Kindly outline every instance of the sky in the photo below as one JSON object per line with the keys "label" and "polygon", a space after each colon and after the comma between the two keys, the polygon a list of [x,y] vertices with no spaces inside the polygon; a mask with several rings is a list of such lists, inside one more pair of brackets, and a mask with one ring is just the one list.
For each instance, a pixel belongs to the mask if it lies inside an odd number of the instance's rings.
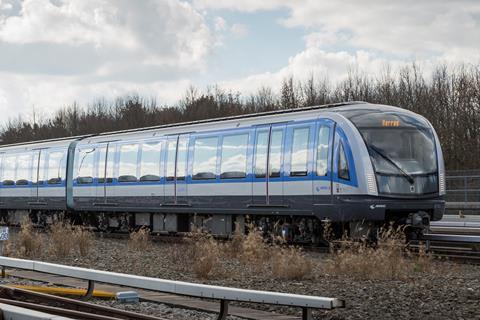
{"label": "sky", "polygon": [[102,98],[110,99],[131,94],[155,98],[159,104],[175,104],[191,85],[203,90],[214,85],[245,94],[253,93],[264,85],[278,89],[283,79],[293,76],[297,81],[313,76],[339,82],[352,68],[373,75],[387,68],[394,70],[414,61],[427,71],[436,64],[480,64],[480,0],[404,0],[400,1],[378,0],[189,0],[0,0],[0,112],[4,121],[21,116],[28,119],[33,114],[48,115],[74,102],[85,105]]}

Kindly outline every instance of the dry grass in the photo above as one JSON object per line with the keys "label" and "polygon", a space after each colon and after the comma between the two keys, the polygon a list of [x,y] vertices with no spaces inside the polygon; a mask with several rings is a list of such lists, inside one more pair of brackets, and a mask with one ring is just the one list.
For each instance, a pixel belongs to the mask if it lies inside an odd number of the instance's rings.
{"label": "dry grass", "polygon": [[150,248],[152,243],[151,242],[150,232],[148,228],[146,227],[141,227],[141,228],[137,230],[130,233],[130,237],[128,243],[128,248],[131,250],[146,250]]}
{"label": "dry grass", "polygon": [[388,228],[380,231],[377,246],[373,247],[365,242],[356,242],[343,239],[339,249],[333,250],[332,258],[328,259],[324,266],[325,271],[330,275],[349,276],[359,279],[370,279],[391,280],[406,279],[413,271],[423,271],[429,269],[431,264],[431,260],[430,256],[424,253],[417,256],[407,255],[404,235],[403,231],[399,229]]}
{"label": "dry grass", "polygon": [[292,246],[288,247],[276,248],[272,255],[271,261],[271,266],[272,274],[277,278],[285,279],[300,280],[311,274],[312,270],[312,264],[311,260],[306,257],[303,253],[300,248]]}
{"label": "dry grass", "polygon": [[94,237],[95,239],[93,232],[88,229],[84,227],[79,226],[75,226],[73,233],[73,236],[74,240],[79,252],[82,257],[86,256],[89,252],[94,243]]}
{"label": "dry grass", "polygon": [[49,227],[48,234],[50,242],[50,253],[58,258],[63,258],[69,256],[74,248],[76,243],[75,233],[71,224],[62,219],[56,221]]}
{"label": "dry grass", "polygon": [[21,222],[20,227],[20,232],[18,233],[17,244],[17,252],[20,257],[25,257],[32,258],[40,256],[42,247],[42,243],[41,235],[35,230],[33,225],[29,217],[24,217]]}
{"label": "dry grass", "polygon": [[220,271],[219,269],[220,249],[220,244],[211,236],[207,234],[200,234],[195,236],[191,252],[190,250],[191,260],[191,269],[195,275],[199,278],[207,278]]}
{"label": "dry grass", "polygon": [[247,236],[243,238],[240,248],[238,257],[241,262],[253,268],[258,270],[263,268],[270,257],[269,254],[269,247],[265,241],[260,231],[251,228]]}

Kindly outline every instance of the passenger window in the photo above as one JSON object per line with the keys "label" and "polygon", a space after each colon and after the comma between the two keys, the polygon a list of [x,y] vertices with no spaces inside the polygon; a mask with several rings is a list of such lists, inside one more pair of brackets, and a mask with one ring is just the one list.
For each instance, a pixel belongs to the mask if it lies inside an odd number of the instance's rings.
{"label": "passenger window", "polygon": [[180,138],[178,144],[177,158],[176,173],[176,179],[179,180],[185,180],[186,169],[187,161],[188,149],[187,151],[188,142],[186,138]]}
{"label": "passenger window", "polygon": [[139,144],[130,144],[128,145],[122,145],[120,148],[119,171],[118,180],[120,182],[137,182],[137,172],[138,154]]}
{"label": "passenger window", "polygon": [[248,134],[237,134],[239,135],[224,136],[222,143],[221,166],[221,172],[220,177],[221,179],[242,178],[246,178],[247,154],[248,138]]}
{"label": "passenger window", "polygon": [[340,143],[339,151],[338,166],[338,177],[341,179],[346,180],[350,180],[348,164],[344,148],[343,143]]}
{"label": "passenger window", "polygon": [[140,178],[140,182],[159,181],[160,179],[160,159],[162,143],[160,142],[149,142],[142,145],[141,159]]}
{"label": "passenger window", "polygon": [[[78,165],[77,180],[77,184],[88,184],[93,183],[94,159],[94,154],[95,148],[88,148],[86,149],[79,149]],[[39,179],[44,177],[39,175]]]}
{"label": "passenger window", "polygon": [[210,137],[206,138],[199,138],[195,139],[194,153],[193,170],[193,174],[192,178],[196,180],[207,179],[215,179],[216,177],[217,145],[218,147],[218,137]]}
{"label": "passenger window", "polygon": [[97,165],[97,171],[98,183],[112,183],[113,179],[114,159],[114,154],[115,146],[110,145],[108,148],[108,156],[107,153],[107,146],[102,147],[97,149],[99,153]]}
{"label": "passenger window", "polygon": [[267,157],[268,145],[268,138],[269,132],[264,131],[257,133],[255,149],[255,160],[254,173],[256,178],[265,178],[266,176]]}
{"label": "passenger window", "polygon": [[306,127],[304,128],[295,128],[293,131],[293,137],[291,159],[291,165],[290,176],[307,176],[308,152],[308,148],[310,128]]}
{"label": "passenger window", "polygon": [[17,157],[17,168],[16,181],[16,185],[28,185],[30,180],[31,180],[31,167],[30,169],[32,157],[31,154],[22,154]]}
{"label": "passenger window", "polygon": [[270,164],[269,169],[269,177],[280,177],[282,149],[283,136],[283,132],[280,130],[274,130],[271,135],[270,150],[269,160]]}
{"label": "passenger window", "polygon": [[62,173],[64,165],[63,164],[63,160],[66,155],[66,152],[60,151],[58,152],[50,152],[48,157],[47,176],[47,183],[50,184],[60,184],[62,181]]}
{"label": "passenger window", "polygon": [[15,185],[15,173],[17,156],[15,155],[8,155],[4,158],[3,165],[3,174],[2,181],[3,185]]}
{"label": "passenger window", "polygon": [[328,161],[329,147],[330,127],[325,125],[321,125],[318,132],[317,156],[316,172],[317,176],[326,176],[328,172]]}
{"label": "passenger window", "polygon": [[176,146],[177,142],[175,139],[174,141],[170,141],[168,142],[167,153],[167,160],[166,177],[167,181],[173,181],[175,176],[175,166],[176,150]]}

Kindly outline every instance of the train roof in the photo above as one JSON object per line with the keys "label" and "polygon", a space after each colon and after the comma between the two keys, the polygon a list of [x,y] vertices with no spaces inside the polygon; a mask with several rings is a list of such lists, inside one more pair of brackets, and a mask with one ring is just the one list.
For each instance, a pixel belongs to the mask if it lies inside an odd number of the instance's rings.
{"label": "train roof", "polygon": [[277,116],[312,111],[324,111],[337,112],[341,114],[347,115],[353,110],[369,112],[378,112],[399,111],[410,112],[406,110],[396,107],[369,103],[361,101],[352,101],[346,102],[298,108],[278,110],[240,115],[237,116],[225,117],[186,122],[181,122],[155,126],[108,132],[68,137],[56,138],[44,140],[26,142],[4,145],[0,145],[0,148],[19,147],[29,145],[30,147],[40,147],[41,144],[49,145],[56,144],[56,142],[68,142],[77,140],[81,140],[89,138],[99,138],[122,134],[140,132],[145,132],[155,130],[178,127],[214,123],[225,121],[231,121],[273,116]]}

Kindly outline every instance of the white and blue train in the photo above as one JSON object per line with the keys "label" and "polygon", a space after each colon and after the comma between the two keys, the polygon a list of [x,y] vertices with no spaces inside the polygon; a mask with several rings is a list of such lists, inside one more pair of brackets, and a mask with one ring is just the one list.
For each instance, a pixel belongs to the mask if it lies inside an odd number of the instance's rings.
{"label": "white and blue train", "polygon": [[400,108],[357,102],[346,103],[160,126],[156,127],[4,146],[0,147],[0,212],[4,222],[17,223],[22,216],[29,215],[35,223],[44,224],[52,215],[63,213],[82,223],[90,223],[101,229],[124,228],[146,225],[154,232],[187,232],[194,226],[207,228],[214,234],[230,234],[237,225],[244,225],[246,217],[266,230],[283,232],[284,236],[300,239],[315,239],[321,231],[321,221],[327,220],[352,232],[365,223],[377,225],[390,221],[421,227],[428,226],[430,220],[441,220],[444,210],[445,178],[443,156],[438,138],[431,124],[424,117]]}

